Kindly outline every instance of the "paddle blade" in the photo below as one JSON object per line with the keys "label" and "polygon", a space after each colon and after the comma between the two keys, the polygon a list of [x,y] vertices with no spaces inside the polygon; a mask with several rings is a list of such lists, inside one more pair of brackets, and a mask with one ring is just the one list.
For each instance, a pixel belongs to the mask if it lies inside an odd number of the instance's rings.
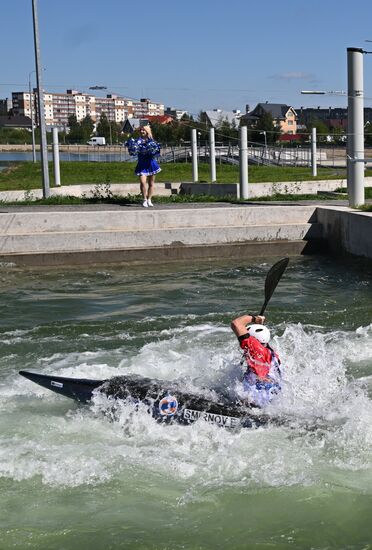
{"label": "paddle blade", "polygon": [[262,316],[272,295],[287,266],[289,262],[289,258],[283,258],[280,260],[271,267],[266,277],[265,284],[265,301],[260,312]]}

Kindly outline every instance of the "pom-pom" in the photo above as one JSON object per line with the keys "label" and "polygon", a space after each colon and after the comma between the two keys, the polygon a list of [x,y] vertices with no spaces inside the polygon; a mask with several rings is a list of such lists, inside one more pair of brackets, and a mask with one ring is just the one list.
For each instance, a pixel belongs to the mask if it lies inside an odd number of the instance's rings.
{"label": "pom-pom", "polygon": [[150,141],[149,141],[147,146],[148,150],[149,153],[153,156],[159,155],[160,151],[160,147],[158,143],[152,140]]}
{"label": "pom-pom", "polygon": [[132,138],[131,138],[126,142],[126,146],[130,155],[133,156],[137,155],[138,153],[138,148],[139,150],[138,143]]}

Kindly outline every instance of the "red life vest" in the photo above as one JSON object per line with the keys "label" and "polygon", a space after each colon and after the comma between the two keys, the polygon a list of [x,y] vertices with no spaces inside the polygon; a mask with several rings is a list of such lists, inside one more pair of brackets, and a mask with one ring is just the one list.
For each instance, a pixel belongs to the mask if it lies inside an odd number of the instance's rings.
{"label": "red life vest", "polygon": [[266,379],[269,375],[272,368],[279,368],[280,362],[279,357],[276,353],[270,346],[266,346],[262,344],[254,337],[247,334],[240,338],[239,339],[241,348],[243,349],[245,358],[249,369],[261,379]]}

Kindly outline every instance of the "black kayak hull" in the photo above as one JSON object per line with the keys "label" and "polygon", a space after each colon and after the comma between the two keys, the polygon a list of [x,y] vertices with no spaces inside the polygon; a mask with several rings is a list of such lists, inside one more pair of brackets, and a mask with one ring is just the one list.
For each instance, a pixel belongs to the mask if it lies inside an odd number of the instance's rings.
{"label": "black kayak hull", "polygon": [[127,376],[119,376],[103,380],[96,380],[72,378],[41,374],[22,370],[18,373],[35,383],[56,393],[83,403],[88,403],[92,399],[95,392],[103,394],[115,400],[125,400],[135,405],[144,403],[148,408],[149,413],[158,421],[164,423],[170,423],[191,424],[200,419],[210,423],[229,428],[245,427],[249,428],[265,425],[275,420],[267,415],[261,414],[259,410],[246,407],[239,403],[231,403],[224,399],[220,398],[214,401],[198,395],[186,393],[177,384],[133,375]]}

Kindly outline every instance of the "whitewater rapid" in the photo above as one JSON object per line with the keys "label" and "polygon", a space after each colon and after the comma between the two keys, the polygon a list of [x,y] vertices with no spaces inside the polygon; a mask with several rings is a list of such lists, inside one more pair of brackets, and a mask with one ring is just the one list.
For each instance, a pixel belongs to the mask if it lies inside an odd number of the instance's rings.
{"label": "whitewater rapid", "polygon": [[287,425],[229,431],[200,421],[191,426],[166,426],[156,423],[142,407],[136,413],[129,404],[119,404],[113,420],[110,414],[111,402],[101,394],[88,406],[81,406],[21,378],[16,372],[21,368],[63,376],[103,379],[132,373],[182,383],[186,391],[197,391],[209,396],[212,389],[220,389],[232,395],[242,374],[241,355],[235,338],[225,325],[204,320],[200,324],[194,316],[178,328],[143,331],[144,344],[137,350],[127,346],[136,336],[135,326],[117,332],[115,337],[120,346],[108,348],[103,345],[108,335],[95,335],[95,351],[89,351],[90,334],[79,334],[77,339],[84,340],[87,349],[52,353],[54,341],[67,343],[66,336],[45,334],[37,328],[2,332],[0,342],[1,346],[36,346],[41,352],[36,362],[32,353],[21,358],[12,353],[4,356],[0,393],[0,477],[20,481],[37,478],[44,484],[55,487],[73,487],[102,484],[119,477],[133,484],[138,477],[160,476],[168,483],[187,480],[190,487],[187,498],[192,498],[193,487],[251,487],[271,487],[341,482],[349,487],[372,491],[372,405],[369,395],[372,377],[364,372],[372,352],[372,325],[352,330],[327,330],[319,326],[285,323],[272,327],[273,345],[281,356],[285,369],[281,396],[266,409],[269,414],[288,418]]}

